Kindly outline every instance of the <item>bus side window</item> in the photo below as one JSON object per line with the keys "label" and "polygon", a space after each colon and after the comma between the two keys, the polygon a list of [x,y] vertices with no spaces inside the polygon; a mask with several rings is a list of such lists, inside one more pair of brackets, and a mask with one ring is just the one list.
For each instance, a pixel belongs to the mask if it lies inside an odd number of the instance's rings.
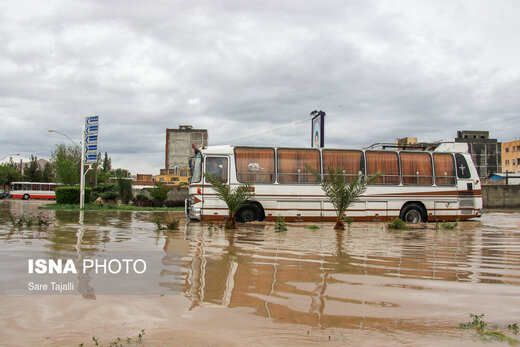
{"label": "bus side window", "polygon": [[323,150],[323,175],[325,180],[327,180],[331,169],[335,172],[338,168],[342,170],[345,177],[346,184],[352,182],[354,178],[360,175],[364,176],[364,167],[363,154],[361,151],[345,150]]}
{"label": "bus side window", "polygon": [[433,156],[434,160],[435,180],[436,185],[454,185],[456,180],[453,156],[450,154],[438,153],[434,153]]}
{"label": "bus side window", "polygon": [[397,153],[395,152],[366,152],[367,172],[367,176],[372,176],[379,173],[381,175],[373,182],[376,184],[399,184],[399,167]]}
{"label": "bus side window", "polygon": [[235,148],[235,159],[237,174],[237,180],[240,182],[245,182],[249,181],[257,183],[274,183],[275,179],[275,153],[273,148]]}
{"label": "bus side window", "polygon": [[428,153],[418,153],[400,152],[401,164],[402,183],[405,185],[433,185],[433,169],[430,154]]}
{"label": "bus side window", "polygon": [[471,176],[470,170],[466,160],[462,154],[456,152],[455,156],[457,169],[457,174],[458,178],[470,178]]}
{"label": "bus side window", "polygon": [[228,178],[227,171],[228,164],[227,158],[223,157],[206,157],[206,167],[205,169],[207,174],[210,174],[215,176],[219,178],[224,182],[227,182]]}
{"label": "bus side window", "polygon": [[321,169],[320,166],[320,158],[319,151],[312,149],[279,149],[277,153],[278,159],[278,183],[299,184],[317,183],[318,179],[307,169],[307,165],[319,173]]}

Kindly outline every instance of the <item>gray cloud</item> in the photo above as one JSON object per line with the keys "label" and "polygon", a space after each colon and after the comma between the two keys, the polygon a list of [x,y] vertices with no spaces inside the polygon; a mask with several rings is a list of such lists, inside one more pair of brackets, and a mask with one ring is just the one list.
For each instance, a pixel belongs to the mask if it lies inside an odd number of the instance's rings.
{"label": "gray cloud", "polygon": [[[424,140],[451,139],[458,129],[489,129],[492,135],[504,141],[514,139],[520,120],[519,114],[520,70],[517,63],[520,52],[518,33],[520,14],[515,2],[467,1],[324,1],[261,1],[203,1],[195,3],[171,1],[60,1],[49,4],[30,0],[7,4],[0,15],[3,24],[0,28],[0,112],[4,133],[0,140],[1,151],[49,156],[55,143],[65,139],[46,131],[50,128],[64,132],[79,140],[82,118],[89,113],[101,114],[100,151],[109,151],[115,166],[127,167],[134,172],[156,173],[164,164],[165,129],[187,124],[209,130],[210,143],[305,146],[309,144],[310,110],[319,109],[326,111],[326,145],[336,147],[356,147],[406,136],[416,136]],[[307,119],[309,122],[259,136],[230,141]]]}

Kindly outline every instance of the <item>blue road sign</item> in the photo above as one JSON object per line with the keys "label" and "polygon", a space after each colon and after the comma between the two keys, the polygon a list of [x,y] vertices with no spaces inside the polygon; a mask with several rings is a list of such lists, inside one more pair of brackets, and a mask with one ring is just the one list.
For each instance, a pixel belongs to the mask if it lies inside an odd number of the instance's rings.
{"label": "blue road sign", "polygon": [[91,135],[99,133],[98,132],[98,125],[90,125],[85,128],[85,134]]}
{"label": "blue road sign", "polygon": [[85,143],[88,144],[97,144],[97,140],[98,136],[96,135],[89,135],[85,137]]}
{"label": "blue road sign", "polygon": [[88,164],[97,162],[97,153],[93,154],[86,154],[85,157],[85,163]]}
{"label": "blue road sign", "polygon": [[88,116],[90,117],[86,117],[86,125],[98,125],[99,120],[99,116]]}
{"label": "blue road sign", "polygon": [[91,151],[93,152],[97,152],[97,144],[89,144],[85,145],[85,151],[87,152]]}

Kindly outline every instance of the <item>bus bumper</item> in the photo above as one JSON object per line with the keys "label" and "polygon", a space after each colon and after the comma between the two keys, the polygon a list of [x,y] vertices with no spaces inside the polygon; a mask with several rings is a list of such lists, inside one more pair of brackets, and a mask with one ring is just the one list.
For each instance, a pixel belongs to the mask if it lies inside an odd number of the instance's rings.
{"label": "bus bumper", "polygon": [[187,198],[185,201],[185,212],[186,218],[190,219],[191,220],[201,220],[201,208],[196,207],[190,204],[189,200]]}

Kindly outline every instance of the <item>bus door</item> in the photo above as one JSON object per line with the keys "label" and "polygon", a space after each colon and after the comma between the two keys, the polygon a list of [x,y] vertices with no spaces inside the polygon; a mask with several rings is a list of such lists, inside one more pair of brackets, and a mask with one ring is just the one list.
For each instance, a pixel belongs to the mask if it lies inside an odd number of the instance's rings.
{"label": "bus door", "polygon": [[201,214],[212,219],[221,220],[228,214],[227,207],[225,203],[219,199],[215,191],[207,186],[211,185],[207,180],[206,175],[210,174],[219,178],[225,183],[230,183],[229,170],[229,160],[227,156],[221,156],[213,155],[211,156],[206,156],[204,160],[204,176],[202,190],[202,197],[203,195],[202,203]]}
{"label": "bus door", "polygon": [[[455,158],[457,178],[457,187],[459,194],[459,207],[461,215],[470,215],[474,214],[475,204],[475,196],[480,195],[480,191],[476,189],[480,187],[478,175],[473,165],[470,166],[464,155],[460,153],[456,153]],[[469,155],[467,159],[471,160]]]}

